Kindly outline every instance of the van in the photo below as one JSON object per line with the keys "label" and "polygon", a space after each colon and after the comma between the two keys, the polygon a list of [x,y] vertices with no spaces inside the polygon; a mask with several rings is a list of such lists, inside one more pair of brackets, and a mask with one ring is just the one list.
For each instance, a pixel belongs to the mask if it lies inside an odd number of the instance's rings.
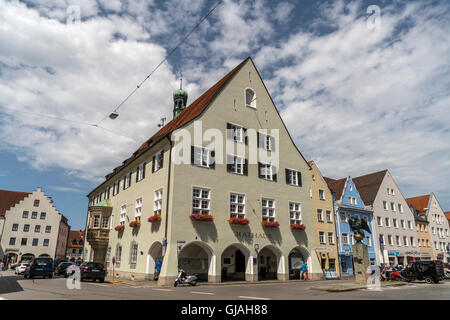
{"label": "van", "polygon": [[26,269],[24,273],[24,278],[28,278],[30,279],[34,277],[35,276],[43,276],[43,279],[47,277],[52,278],[53,276],[54,267],[53,260],[52,258],[46,258],[40,257],[38,258],[34,258],[31,263]]}

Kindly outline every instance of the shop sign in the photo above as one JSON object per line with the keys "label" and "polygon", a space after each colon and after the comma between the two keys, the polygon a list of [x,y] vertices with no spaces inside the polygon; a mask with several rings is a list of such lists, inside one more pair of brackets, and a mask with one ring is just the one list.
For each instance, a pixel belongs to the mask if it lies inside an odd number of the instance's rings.
{"label": "shop sign", "polygon": [[19,249],[6,249],[5,252],[5,254],[9,252],[19,252]]}
{"label": "shop sign", "polygon": [[420,255],[420,252],[416,251],[408,251],[406,252],[405,253],[405,254],[410,255]]}
{"label": "shop sign", "polygon": [[398,251],[388,251],[388,255],[393,256],[400,256],[400,252]]}
{"label": "shop sign", "polygon": [[431,256],[430,255],[430,253],[426,252],[422,252],[421,255],[427,257]]}

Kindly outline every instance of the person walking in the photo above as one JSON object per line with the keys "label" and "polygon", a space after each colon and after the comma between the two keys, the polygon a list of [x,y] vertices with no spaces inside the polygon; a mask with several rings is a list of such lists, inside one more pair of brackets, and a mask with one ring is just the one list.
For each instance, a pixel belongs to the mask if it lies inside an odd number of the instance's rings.
{"label": "person walking", "polygon": [[162,263],[160,259],[158,258],[155,265],[155,271],[154,280],[157,281],[159,277],[160,272],[162,267]]}
{"label": "person walking", "polygon": [[307,275],[308,268],[307,264],[304,262],[303,262],[300,269],[301,271],[300,275],[300,279],[303,280],[306,278],[307,281],[308,279],[308,273]]}

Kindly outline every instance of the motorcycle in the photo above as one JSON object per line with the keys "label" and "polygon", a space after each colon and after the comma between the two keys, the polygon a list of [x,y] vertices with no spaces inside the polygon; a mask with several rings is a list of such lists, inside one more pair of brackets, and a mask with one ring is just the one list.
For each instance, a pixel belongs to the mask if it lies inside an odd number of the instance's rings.
{"label": "motorcycle", "polygon": [[197,275],[187,275],[185,271],[181,269],[180,269],[178,274],[176,278],[174,283],[174,287],[177,287],[179,283],[180,284],[187,284],[193,286],[195,286],[197,283],[197,279],[198,279]]}

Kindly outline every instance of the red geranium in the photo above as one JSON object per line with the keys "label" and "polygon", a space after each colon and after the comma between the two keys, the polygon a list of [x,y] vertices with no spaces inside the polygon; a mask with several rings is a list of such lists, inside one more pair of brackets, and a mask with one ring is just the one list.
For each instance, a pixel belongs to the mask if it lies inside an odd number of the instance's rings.
{"label": "red geranium", "polygon": [[148,222],[153,222],[151,223],[161,221],[161,215],[157,214],[154,215],[148,218]]}
{"label": "red geranium", "polygon": [[125,227],[125,225],[119,225],[115,227],[115,230],[118,231],[123,231]]}
{"label": "red geranium", "polygon": [[231,224],[236,224],[247,225],[249,224],[249,220],[245,218],[235,217],[234,216],[227,220]]}
{"label": "red geranium", "polygon": [[192,213],[190,216],[191,220],[198,221],[213,221],[213,216],[209,214]]}
{"label": "red geranium", "polygon": [[140,226],[140,221],[131,221],[129,225],[131,227],[136,227]]}
{"label": "red geranium", "polygon": [[306,228],[307,227],[303,224],[302,224],[294,223],[296,224],[292,224],[290,225],[291,229],[300,230],[305,230]]}
{"label": "red geranium", "polygon": [[279,227],[279,223],[276,221],[262,221],[261,224],[262,226],[267,227]]}

